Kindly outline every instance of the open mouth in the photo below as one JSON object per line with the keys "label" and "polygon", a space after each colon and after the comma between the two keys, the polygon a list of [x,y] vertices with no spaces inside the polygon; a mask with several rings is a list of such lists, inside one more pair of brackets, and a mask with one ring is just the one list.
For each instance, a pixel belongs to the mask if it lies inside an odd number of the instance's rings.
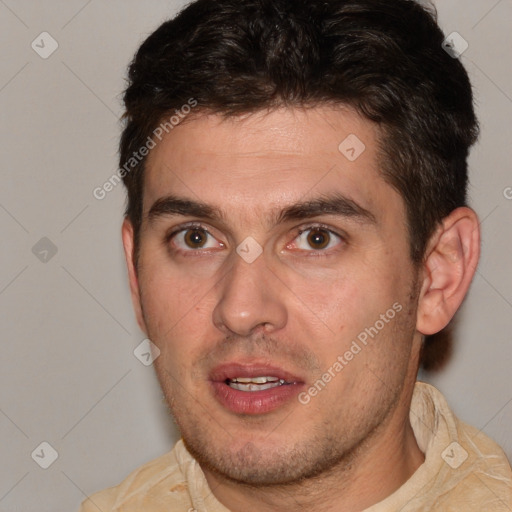
{"label": "open mouth", "polygon": [[267,413],[283,406],[299,393],[305,385],[302,379],[277,367],[272,367],[267,364],[245,363],[232,363],[219,366],[210,374],[210,380],[214,395],[223,407],[234,413],[254,415]]}
{"label": "open mouth", "polygon": [[232,388],[240,391],[249,392],[263,391],[264,390],[269,389],[288,384],[284,379],[279,379],[278,377],[266,376],[259,377],[239,377],[231,379],[226,379],[226,384]]}

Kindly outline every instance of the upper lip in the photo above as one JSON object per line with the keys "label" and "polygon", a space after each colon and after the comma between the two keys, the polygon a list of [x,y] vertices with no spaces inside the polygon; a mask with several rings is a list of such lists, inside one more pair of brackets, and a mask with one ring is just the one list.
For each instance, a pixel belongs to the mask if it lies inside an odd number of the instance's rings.
{"label": "upper lip", "polygon": [[303,379],[299,376],[285,370],[277,366],[256,362],[245,363],[241,362],[231,362],[222,364],[214,368],[210,374],[211,381],[216,382],[222,382],[239,377],[244,377],[244,378],[264,376],[271,377],[276,377],[283,380],[288,383],[304,383]]}

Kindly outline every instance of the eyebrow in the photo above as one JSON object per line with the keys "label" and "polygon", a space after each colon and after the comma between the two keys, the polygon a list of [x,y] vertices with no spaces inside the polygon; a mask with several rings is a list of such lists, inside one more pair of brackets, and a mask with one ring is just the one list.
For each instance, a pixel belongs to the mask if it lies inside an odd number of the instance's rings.
{"label": "eyebrow", "polygon": [[[308,201],[298,202],[288,206],[281,210],[277,209],[272,212],[271,217],[272,224],[277,224],[295,220],[303,220],[324,215],[329,215],[353,219],[361,223],[376,224],[376,218],[374,214],[346,196],[338,193],[321,196]],[[202,202],[170,195],[157,199],[148,212],[148,218],[150,222],[164,216],[188,216],[223,222],[227,217],[219,208]]]}

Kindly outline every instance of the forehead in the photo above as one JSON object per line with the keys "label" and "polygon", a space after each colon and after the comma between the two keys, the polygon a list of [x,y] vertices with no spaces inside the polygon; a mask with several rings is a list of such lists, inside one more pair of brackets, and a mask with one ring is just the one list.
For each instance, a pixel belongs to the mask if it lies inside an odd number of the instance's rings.
{"label": "forehead", "polygon": [[382,178],[379,171],[378,152],[378,127],[347,108],[318,107],[307,109],[282,109],[243,116],[226,118],[219,115],[199,115],[177,126],[164,137],[151,152],[147,160],[144,191],[144,211],[145,215],[157,200],[169,194],[208,204],[227,212],[237,210],[239,215],[254,216],[297,201],[335,192],[341,193],[370,211],[386,205],[383,197],[397,194]]}

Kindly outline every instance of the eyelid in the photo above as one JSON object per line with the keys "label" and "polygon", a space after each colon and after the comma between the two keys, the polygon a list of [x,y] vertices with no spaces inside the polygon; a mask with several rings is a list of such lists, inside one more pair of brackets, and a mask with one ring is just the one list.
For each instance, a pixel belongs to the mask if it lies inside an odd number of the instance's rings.
{"label": "eyelid", "polygon": [[212,236],[214,236],[208,228],[204,225],[199,222],[195,221],[191,221],[186,223],[175,226],[168,231],[165,236],[166,243],[179,233],[186,230],[195,228],[204,230],[204,231]]}
{"label": "eyelid", "polygon": [[[217,238],[211,231],[211,230],[200,222],[196,221],[191,221],[186,223],[175,226],[169,230],[166,234],[164,238],[164,243],[167,247],[173,239],[182,232],[193,229],[199,229],[205,232],[209,236],[210,236],[216,240],[218,244],[224,247],[225,243]],[[213,250],[211,248],[197,249],[184,250],[178,247],[174,247],[173,250],[176,251],[180,251],[188,253],[199,253]]]}
{"label": "eyelid", "polygon": [[302,225],[296,228],[295,229],[296,233],[295,238],[304,232],[310,230],[317,228],[318,229],[322,229],[328,232],[337,236],[341,239],[346,241],[348,239],[348,235],[342,231],[338,232],[336,229],[331,226],[324,224],[320,222],[315,222],[308,224]]}
{"label": "eyelid", "polygon": [[[326,224],[319,222],[313,222],[306,224],[304,224],[293,229],[294,237],[287,245],[288,246],[299,236],[306,231],[314,229],[322,229],[336,236],[343,242],[347,242],[348,236],[345,232],[341,231],[341,232]],[[200,229],[217,240],[219,244],[224,245],[226,244],[219,240],[211,231],[207,226],[198,221],[190,221],[172,228],[165,234],[165,244],[167,244],[178,234],[189,229],[193,229],[195,228]],[[302,251],[312,253],[325,253],[330,250],[318,250],[312,249],[309,251],[301,249]],[[197,252],[201,249],[196,250],[190,252]]]}
{"label": "eyelid", "polygon": [[298,234],[303,233],[309,229],[313,229],[317,228],[324,229],[335,235],[341,238],[346,239],[347,237],[346,233],[342,232],[338,233],[335,228],[321,222],[312,222],[295,228]]}
{"label": "eyelid", "polygon": [[340,242],[335,248],[325,249],[297,249],[297,251],[301,251],[310,255],[327,255],[342,243],[346,243],[348,239],[348,235],[341,231],[341,233],[329,226],[320,222],[312,223],[300,226],[294,229],[295,234],[292,240],[285,246],[287,247],[296,241],[295,240],[305,232],[310,230],[319,229],[324,230],[332,235],[339,238]]}

